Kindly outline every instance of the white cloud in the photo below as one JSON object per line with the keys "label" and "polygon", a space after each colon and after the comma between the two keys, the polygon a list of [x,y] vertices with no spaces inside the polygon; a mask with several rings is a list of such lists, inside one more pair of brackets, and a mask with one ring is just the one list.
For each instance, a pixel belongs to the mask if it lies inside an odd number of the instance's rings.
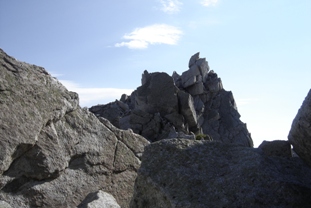
{"label": "white cloud", "polygon": [[215,6],[219,0],[202,0],[201,3],[202,5],[207,7],[210,6]]}
{"label": "white cloud", "polygon": [[180,11],[182,4],[180,1],[176,0],[159,0],[159,2],[160,2],[162,6],[161,10],[169,14],[171,14],[178,13]]}
{"label": "white cloud", "polygon": [[104,104],[115,101],[116,99],[120,99],[121,95],[124,94],[130,95],[131,94],[133,90],[131,89],[126,89],[106,88],[84,88],[73,82],[68,80],[58,80],[69,90],[75,92],[77,92],[79,95],[80,106],[85,107],[85,106],[90,107],[94,105],[100,104]]}
{"label": "white cloud", "polygon": [[129,34],[124,35],[122,38],[130,41],[115,44],[115,47],[121,47],[125,46],[131,49],[143,49],[148,48],[149,45],[157,44],[161,44],[176,45],[182,34],[182,31],[177,28],[176,27],[164,24],[156,24],[148,26],[141,28],[137,28]]}

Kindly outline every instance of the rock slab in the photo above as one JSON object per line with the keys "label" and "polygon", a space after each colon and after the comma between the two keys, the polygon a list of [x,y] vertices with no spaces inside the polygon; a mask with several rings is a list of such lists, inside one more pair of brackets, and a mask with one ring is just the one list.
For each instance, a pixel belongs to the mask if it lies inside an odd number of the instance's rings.
{"label": "rock slab", "polygon": [[299,158],[271,157],[263,154],[261,150],[218,142],[200,141],[184,139],[169,139],[153,143],[145,148],[141,166],[135,184],[135,189],[134,196],[131,203],[131,207],[136,208],[178,207],[187,208],[194,207],[198,208],[211,207],[307,207],[311,206],[311,168],[304,164]]}

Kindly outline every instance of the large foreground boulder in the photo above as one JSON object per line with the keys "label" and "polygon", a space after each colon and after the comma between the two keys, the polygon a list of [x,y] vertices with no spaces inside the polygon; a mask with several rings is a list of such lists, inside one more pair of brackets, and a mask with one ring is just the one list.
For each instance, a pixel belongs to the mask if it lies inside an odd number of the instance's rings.
{"label": "large foreground boulder", "polygon": [[182,139],[169,139],[153,143],[145,148],[141,166],[135,185],[135,191],[133,199],[131,203],[131,207],[135,208],[182,207],[182,208],[229,207],[310,207],[311,203],[311,168],[307,166],[298,158],[290,158],[281,156],[268,156],[260,149],[256,149],[218,142],[201,141]]}
{"label": "large foreground boulder", "polygon": [[162,139],[173,138],[177,135],[184,135],[185,138],[192,134],[199,135],[203,134],[208,135],[215,140],[225,143],[236,144],[242,146],[253,147],[253,142],[245,124],[240,121],[240,116],[237,110],[235,101],[231,92],[224,90],[221,80],[215,72],[209,69],[207,61],[203,58],[199,58],[199,53],[197,53],[190,58],[189,65],[189,69],[180,75],[175,72],[170,76],[165,73],[149,73],[145,70],[142,76],[142,85],[135,90],[130,96],[123,95],[121,99],[106,105],[99,105],[91,107],[89,110],[99,117],[104,117],[117,127],[123,129],[127,129],[131,128],[134,132],[143,136],[152,142],[161,140]]}
{"label": "large foreground boulder", "polygon": [[78,104],[78,94],[69,91],[64,87],[43,68],[18,61],[0,50],[0,194],[0,200],[4,201],[14,207],[75,207],[81,203],[88,194],[102,190],[114,196],[121,207],[128,207],[133,191],[134,182],[137,175],[137,171],[140,166],[140,158],[145,146],[150,142],[129,130],[125,131],[115,128],[107,119],[97,117],[86,109],[81,109]]}
{"label": "large foreground boulder", "polygon": [[297,154],[300,157],[308,164],[311,166],[311,90],[310,90],[302,105],[293,121],[288,137],[289,142],[292,144],[294,150]]}

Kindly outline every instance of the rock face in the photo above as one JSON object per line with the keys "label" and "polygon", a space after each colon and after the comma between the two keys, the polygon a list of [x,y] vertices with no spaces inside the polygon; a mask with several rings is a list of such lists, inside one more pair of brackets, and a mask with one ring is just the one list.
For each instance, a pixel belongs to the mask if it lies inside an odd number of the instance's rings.
{"label": "rock face", "polygon": [[245,124],[240,121],[240,116],[237,109],[232,93],[224,90],[222,84],[221,80],[214,71],[210,71],[207,61],[203,58],[199,58],[199,52],[190,58],[189,65],[189,69],[179,76],[175,71],[171,77],[165,73],[149,73],[145,70],[142,76],[142,85],[135,90],[130,96],[123,95],[121,99],[106,105],[99,105],[91,107],[90,110],[97,116],[107,118],[115,126],[122,129],[127,129],[131,128],[134,132],[143,136],[152,142],[168,138],[175,138],[181,135],[188,137],[192,134],[206,134],[212,137],[213,140],[245,146],[252,147],[253,143]]}
{"label": "rock face", "polygon": [[289,142],[292,144],[294,150],[298,155],[300,157],[308,164],[311,166],[311,112],[311,90],[310,90],[302,105],[297,114],[292,124],[288,137]]}
{"label": "rock face", "polygon": [[134,208],[181,207],[185,208],[196,207],[283,207],[309,207],[311,204],[311,168],[307,166],[298,158],[293,158],[274,156],[268,156],[262,152],[262,150],[218,142],[200,141],[184,139],[168,139],[153,143],[146,147],[143,155],[141,167],[135,185],[135,193],[130,206]]}
{"label": "rock face", "polygon": [[125,131],[117,129],[106,119],[96,117],[86,109],[81,109],[78,105],[78,94],[68,91],[54,78],[49,75],[43,68],[17,61],[0,50],[0,165],[0,200],[5,201],[13,207],[75,207],[81,203],[88,194],[101,190],[113,195],[121,207],[128,207],[132,195],[134,183],[140,163],[140,158],[145,146],[150,142],[129,130]]}

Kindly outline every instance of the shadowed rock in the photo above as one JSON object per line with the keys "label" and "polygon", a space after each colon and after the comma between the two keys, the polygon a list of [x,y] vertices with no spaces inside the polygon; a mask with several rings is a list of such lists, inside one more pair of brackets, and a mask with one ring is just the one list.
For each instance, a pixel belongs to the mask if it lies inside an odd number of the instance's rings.
{"label": "shadowed rock", "polygon": [[284,157],[288,157],[288,158],[292,157],[291,147],[289,142],[284,140],[277,140],[273,141],[264,141],[260,144],[258,148],[261,149],[266,156],[273,156]]}
{"label": "shadowed rock", "polygon": [[289,142],[292,144],[294,150],[298,156],[302,158],[305,162],[311,166],[311,90],[310,90],[302,105],[293,121],[288,137]]}
{"label": "shadowed rock", "polygon": [[135,184],[135,192],[131,204],[132,208],[185,207],[264,207],[308,207],[311,203],[311,169],[302,162],[299,158],[269,157],[263,154],[261,150],[218,142],[199,141],[184,139],[169,139],[153,143],[146,147],[142,160],[142,163]]}

